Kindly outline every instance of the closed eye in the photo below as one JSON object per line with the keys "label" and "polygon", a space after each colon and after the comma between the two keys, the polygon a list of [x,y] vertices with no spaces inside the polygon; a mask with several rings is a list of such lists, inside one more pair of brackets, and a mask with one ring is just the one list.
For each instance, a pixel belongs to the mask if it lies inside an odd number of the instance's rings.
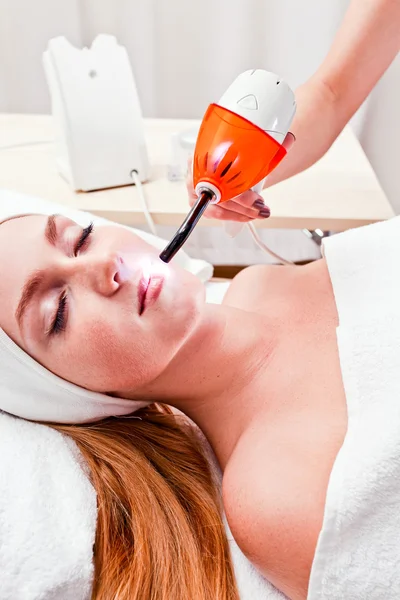
{"label": "closed eye", "polygon": [[[58,302],[58,307],[53,319],[47,335],[53,335],[65,331],[67,318],[66,317],[68,306],[68,295],[65,290],[61,295]],[[74,250],[75,257],[79,252],[87,246],[91,234],[94,228],[93,221],[87,227],[83,229],[82,233],[78,240]]]}
{"label": "closed eye", "polygon": [[67,308],[67,301],[68,299],[66,291],[65,293],[64,291],[59,299],[58,307],[55,315],[52,321],[52,323],[46,335],[51,335],[59,333],[65,330],[66,324],[66,315],[65,315]]}
{"label": "closed eye", "polygon": [[94,225],[92,221],[87,227],[83,229],[82,233],[76,245],[75,250],[75,257],[79,252],[80,250],[86,247],[89,240],[89,238],[93,231],[94,227]]}

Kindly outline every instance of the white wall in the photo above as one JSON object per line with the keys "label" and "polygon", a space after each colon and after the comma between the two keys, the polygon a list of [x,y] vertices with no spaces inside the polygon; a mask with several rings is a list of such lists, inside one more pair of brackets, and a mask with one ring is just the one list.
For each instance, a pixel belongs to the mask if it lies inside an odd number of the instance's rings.
{"label": "white wall", "polygon": [[0,0],[0,111],[49,112],[49,103],[41,63],[41,55],[50,37],[63,34],[73,43],[88,46],[98,32],[115,34],[128,49],[140,92],[145,116],[178,117],[200,117],[211,98],[217,98],[239,72],[248,68],[261,67],[277,71],[295,87],[304,80],[315,70],[327,51],[348,0],[304,0],[300,2],[293,0],[187,0]]}
{"label": "white wall", "polygon": [[48,39],[58,35],[66,35],[73,44],[81,44],[81,29],[79,5],[79,0],[0,0],[0,112],[49,112],[49,102],[44,75],[41,62],[41,56],[46,47]]}
{"label": "white wall", "polygon": [[361,143],[375,171],[382,186],[396,213],[400,215],[400,149],[399,145],[400,137],[400,54],[396,59],[373,91],[368,102],[359,134]]}

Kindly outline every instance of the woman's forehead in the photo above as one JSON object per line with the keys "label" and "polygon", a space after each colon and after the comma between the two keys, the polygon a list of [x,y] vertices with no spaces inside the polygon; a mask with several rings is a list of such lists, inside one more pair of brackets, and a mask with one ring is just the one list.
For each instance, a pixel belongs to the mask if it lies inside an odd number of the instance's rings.
{"label": "woman's forehead", "polygon": [[24,263],[29,264],[33,258],[32,250],[34,254],[37,247],[38,238],[43,230],[47,217],[43,215],[21,215],[4,220],[0,225],[0,277],[4,277],[10,271],[20,268]]}
{"label": "woman's forehead", "polygon": [[24,216],[7,219],[0,224],[0,327],[5,328],[10,327],[13,315],[19,299],[24,283],[33,271],[38,268],[43,254],[43,246],[40,242],[45,223],[48,217],[44,215],[24,215]]}
{"label": "woman's forehead", "polygon": [[44,215],[35,213],[23,213],[25,214],[20,214],[12,215],[0,221],[0,226],[4,224],[8,223],[11,221],[15,221],[19,219],[24,219],[28,217],[37,217],[48,218],[48,215]]}

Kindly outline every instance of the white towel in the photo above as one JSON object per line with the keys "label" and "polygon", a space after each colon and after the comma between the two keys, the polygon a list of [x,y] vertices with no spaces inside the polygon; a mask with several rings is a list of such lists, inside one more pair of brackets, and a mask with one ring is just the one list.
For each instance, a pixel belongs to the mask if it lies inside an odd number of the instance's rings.
{"label": "white towel", "polygon": [[339,353],[348,409],[348,431],[333,468],[329,483],[323,524],[312,569],[308,600],[398,600],[400,596],[400,280],[400,217],[386,222],[347,232],[327,239],[324,244],[324,251],[330,274],[339,316],[337,335]]}
{"label": "white towel", "polygon": [[0,413],[0,600],[89,600],[91,596],[91,584],[93,575],[92,550],[95,537],[97,508],[96,495],[80,464],[78,450],[71,440],[48,427]]}

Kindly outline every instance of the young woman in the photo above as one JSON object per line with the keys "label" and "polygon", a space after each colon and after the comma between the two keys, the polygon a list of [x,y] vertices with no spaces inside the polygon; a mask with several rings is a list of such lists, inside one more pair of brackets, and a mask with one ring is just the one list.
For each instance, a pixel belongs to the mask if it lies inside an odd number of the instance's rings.
{"label": "young woman", "polygon": [[[96,572],[94,598],[237,598],[216,488],[198,438],[182,416],[176,416],[165,405],[173,406],[197,424],[209,440],[223,472],[223,502],[231,530],[242,550],[272,584],[293,600],[306,598],[310,572],[323,519],[326,493],[331,470],[346,433],[347,415],[336,341],[337,313],[326,261],[321,260],[304,267],[255,267],[245,270],[233,281],[222,305],[207,305],[203,287],[197,278],[179,268],[160,263],[156,250],[127,230],[113,225],[83,229],[65,216],[28,215],[7,220],[0,225],[0,255],[11,257],[0,264],[0,324],[3,336],[32,360],[32,367],[57,375],[41,396],[40,383],[32,401],[32,389],[25,391],[30,404],[1,407],[15,414],[44,421],[71,421],[71,405],[61,406],[56,380],[72,382],[82,393],[97,392],[89,400],[96,405],[96,398],[118,403],[117,415],[140,408],[137,419],[114,419],[78,426],[56,425],[76,441],[88,463],[100,504],[95,552]],[[9,362],[2,360],[3,375],[14,388]],[[88,420],[80,412],[74,422]]]}

